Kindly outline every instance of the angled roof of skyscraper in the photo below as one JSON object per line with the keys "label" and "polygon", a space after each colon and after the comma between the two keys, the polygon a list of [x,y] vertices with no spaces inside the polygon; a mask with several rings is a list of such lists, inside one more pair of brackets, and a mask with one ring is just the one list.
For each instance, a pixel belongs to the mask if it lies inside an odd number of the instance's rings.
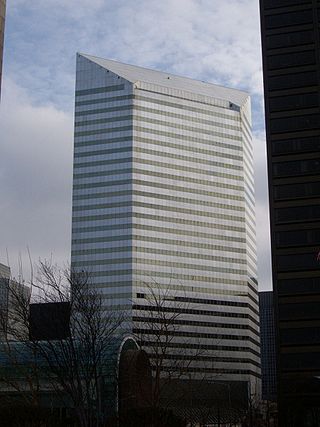
{"label": "angled roof of skyscraper", "polygon": [[248,98],[249,94],[246,92],[235,89],[228,88],[218,85],[175,75],[169,73],[141,67],[127,64],[108,59],[105,59],[89,55],[80,53],[80,55],[108,70],[124,78],[124,79],[133,83],[138,83],[138,82],[154,84],[165,87],[190,92],[199,95],[201,95],[230,102],[238,106],[242,106]]}

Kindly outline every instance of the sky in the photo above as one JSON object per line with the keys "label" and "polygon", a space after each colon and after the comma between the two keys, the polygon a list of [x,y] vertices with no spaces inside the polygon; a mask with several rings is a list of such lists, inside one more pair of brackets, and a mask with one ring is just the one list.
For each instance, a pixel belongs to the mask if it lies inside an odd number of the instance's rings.
{"label": "sky", "polygon": [[258,0],[18,0],[7,0],[4,62],[0,118],[0,262],[10,265],[15,277],[21,272],[20,265],[26,277],[29,270],[29,252],[33,262],[43,259],[51,259],[61,265],[67,265],[70,259],[73,120],[76,51],[173,73],[205,81],[248,91],[252,98],[253,132],[255,163],[259,289],[266,290],[271,288],[269,231],[262,79]]}

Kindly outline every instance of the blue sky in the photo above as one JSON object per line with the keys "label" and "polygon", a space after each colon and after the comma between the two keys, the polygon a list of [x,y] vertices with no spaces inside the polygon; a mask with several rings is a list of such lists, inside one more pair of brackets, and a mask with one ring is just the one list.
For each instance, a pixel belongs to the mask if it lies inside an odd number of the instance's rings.
{"label": "blue sky", "polygon": [[3,92],[0,110],[0,138],[1,146],[0,169],[1,196],[0,201],[0,262],[7,262],[7,251],[13,271],[16,275],[19,253],[27,271],[26,249],[28,245],[33,259],[51,258],[61,264],[69,261],[70,251],[72,151],[75,56],[77,51],[170,72],[206,81],[246,90],[252,94],[253,128],[255,152],[257,209],[257,225],[260,285],[263,290],[271,287],[270,266],[263,107],[258,1],[253,0],[17,0],[7,0]]}

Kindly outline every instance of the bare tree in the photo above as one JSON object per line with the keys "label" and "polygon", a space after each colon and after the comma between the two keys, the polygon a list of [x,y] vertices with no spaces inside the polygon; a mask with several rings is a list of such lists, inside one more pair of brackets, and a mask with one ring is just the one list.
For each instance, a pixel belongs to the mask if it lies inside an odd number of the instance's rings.
{"label": "bare tree", "polygon": [[[144,299],[139,305],[139,317],[135,314],[133,318],[134,324],[134,332],[141,347],[149,354],[153,371],[153,393],[150,397],[150,405],[156,413],[160,408],[176,408],[177,403],[181,406],[177,412],[190,422],[192,415],[190,410],[194,401],[196,401],[194,389],[201,387],[201,383],[219,379],[219,375],[215,370],[215,362],[212,353],[208,351],[203,340],[194,327],[191,333],[186,326],[186,315],[189,305],[186,298],[173,291],[171,286],[161,286],[155,281],[151,283],[143,283],[146,292],[139,297]],[[199,414],[200,402],[194,402],[198,406],[197,410]]]}
{"label": "bare tree", "polygon": [[[81,427],[98,427],[105,425],[106,419],[109,415],[106,400],[107,387],[104,381],[110,381],[110,367],[107,373],[108,364],[115,355],[116,351],[115,339],[125,321],[123,312],[105,310],[103,304],[103,297],[90,283],[90,277],[88,273],[61,269],[46,262],[40,262],[37,278],[31,281],[32,292],[37,294],[37,302],[49,306],[58,303],[66,306],[67,314],[67,323],[65,316],[46,316],[43,324],[36,324],[30,315],[28,303],[16,293],[12,313],[12,321],[7,322],[7,335],[22,344],[25,352],[29,354],[34,354],[37,362],[37,374],[41,373],[40,388],[52,391],[67,406],[71,405],[74,409]],[[47,330],[55,331],[49,340],[41,335]],[[28,339],[23,335],[28,330]],[[115,396],[109,396],[110,401]],[[27,381],[26,375],[22,378]]]}

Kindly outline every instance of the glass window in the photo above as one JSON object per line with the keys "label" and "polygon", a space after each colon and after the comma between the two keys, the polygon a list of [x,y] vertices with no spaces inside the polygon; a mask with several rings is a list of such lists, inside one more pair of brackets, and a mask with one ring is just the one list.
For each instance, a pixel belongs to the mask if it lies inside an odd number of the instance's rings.
{"label": "glass window", "polygon": [[[308,23],[312,23],[313,19],[312,10],[304,10],[298,11],[288,13],[284,13],[265,16],[265,20],[266,26],[267,29],[283,27],[293,25],[298,25]],[[290,4],[292,3],[290,0]]]}
{"label": "glass window", "polygon": [[[307,344],[320,344],[320,327],[304,327],[306,328],[280,329],[280,343],[283,345],[293,345],[298,344],[296,345]],[[319,364],[320,367],[320,361]]]}
{"label": "glass window", "polygon": [[320,302],[302,302],[304,303],[281,304],[279,306],[279,320],[286,320],[309,319],[319,319],[320,315]]}
{"label": "glass window", "polygon": [[300,31],[296,32],[280,34],[270,35],[266,37],[266,43],[267,49],[286,47],[296,46],[310,43],[314,43],[314,31]]}
{"label": "glass window", "polygon": [[319,277],[301,278],[288,279],[282,280],[278,280],[277,284],[278,294],[281,295],[300,295],[305,294],[320,293],[320,268],[319,270]]}
{"label": "glass window", "polygon": [[[319,243],[320,239],[320,229],[312,229],[310,230],[304,230],[284,231],[276,233],[276,241],[278,246],[289,246],[310,245],[314,245]],[[319,265],[320,268],[320,262]]]}
{"label": "glass window", "polygon": [[300,198],[309,197],[315,197],[320,196],[320,182],[306,182],[308,183],[277,186],[274,187],[274,196],[276,200],[281,200],[302,197]]}
{"label": "glass window", "polygon": [[277,119],[272,119],[270,122],[270,127],[271,133],[287,132],[289,131],[313,129],[319,129],[319,114],[311,114],[309,115],[289,117],[285,117]]}
{"label": "glass window", "polygon": [[295,5],[298,5],[306,3],[310,4],[312,2],[309,0],[265,0],[264,3],[264,8],[267,9],[279,7]]}
{"label": "glass window", "polygon": [[320,218],[320,205],[312,205],[310,206],[303,206],[287,208],[275,209],[275,218],[278,223],[284,222],[299,221],[313,221]]}
{"label": "glass window", "polygon": [[317,74],[314,70],[309,72],[301,73],[288,74],[277,76],[270,76],[268,82],[270,91],[275,90],[280,90],[294,88],[303,87],[307,87],[317,85],[318,80],[317,79]]}
{"label": "glass window", "polygon": [[320,152],[320,136],[315,136],[317,137],[312,137],[295,139],[277,140],[272,142],[272,150],[274,154],[278,154],[296,152],[302,152],[311,151]]}
{"label": "glass window", "polygon": [[273,171],[274,177],[290,176],[320,173],[320,159],[310,159],[308,160],[304,160],[288,162],[281,162],[273,164]]}
{"label": "glass window", "polygon": [[290,67],[307,65],[315,63],[315,55],[314,51],[307,51],[305,52],[296,52],[288,54],[284,54],[269,56],[267,60],[268,68],[270,70]]}
{"label": "glass window", "polygon": [[273,97],[269,98],[269,108],[270,112],[273,112],[296,109],[317,107],[319,104],[319,95],[316,91],[315,93],[298,94],[287,96]]}
{"label": "glass window", "polygon": [[[277,255],[277,260],[278,271],[283,271],[308,270],[319,269],[318,251],[314,251],[307,253],[292,254],[284,255]],[[319,314],[320,317],[320,311]]]}

